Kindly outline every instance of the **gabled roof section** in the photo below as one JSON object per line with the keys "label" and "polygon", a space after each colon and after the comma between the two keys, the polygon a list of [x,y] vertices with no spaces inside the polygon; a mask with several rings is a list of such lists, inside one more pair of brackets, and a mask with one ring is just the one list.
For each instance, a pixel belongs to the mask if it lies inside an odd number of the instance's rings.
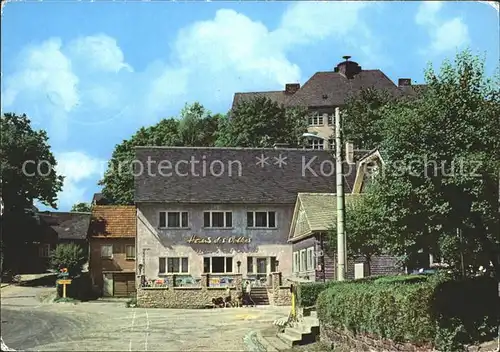
{"label": "gabled roof section", "polygon": [[[297,197],[297,203],[295,208],[291,227],[289,235],[289,242],[295,242],[301,239],[307,238],[315,233],[328,231],[335,223],[337,218],[337,198],[335,193],[299,193]],[[345,194],[345,201],[346,205],[353,201],[357,195],[349,194]]]}
{"label": "gabled roof section", "polygon": [[[137,147],[136,158],[144,167],[144,171],[135,178],[135,203],[155,202],[168,203],[255,204],[295,204],[298,192],[328,192],[335,189],[335,163],[331,151],[323,150],[256,148],[195,148],[173,147]],[[345,164],[345,193],[351,193],[356,170],[355,164]],[[150,173],[146,169],[149,162],[153,166]],[[158,167],[163,164],[162,175]]]}
{"label": "gabled roof section", "polygon": [[104,196],[102,193],[96,193],[93,195],[92,204],[93,205],[108,205],[109,203],[109,202]]}
{"label": "gabled roof section", "polygon": [[297,106],[317,107],[332,106],[343,106],[350,95],[355,94],[363,88],[372,88],[381,90],[385,89],[390,93],[396,95],[400,94],[397,86],[380,70],[363,70],[350,79],[338,72],[330,71],[315,73],[286,103],[286,105]]}
{"label": "gabled roof section", "polygon": [[285,94],[285,91],[266,91],[264,92],[255,92],[235,93],[233,98],[232,109],[236,109],[237,105],[243,102],[247,102],[257,98],[265,97],[276,103],[284,105],[289,99],[290,95]]}
{"label": "gabled roof section", "polygon": [[136,210],[135,206],[109,205],[95,205],[92,209],[92,217],[89,230],[89,237],[97,238],[118,237],[116,238],[131,237],[136,237]]}
{"label": "gabled roof section", "polygon": [[50,212],[40,212],[37,214],[40,220],[40,224],[43,226],[47,226],[57,233],[58,239],[71,240],[82,240],[86,239],[91,217],[91,213],[69,212]]}

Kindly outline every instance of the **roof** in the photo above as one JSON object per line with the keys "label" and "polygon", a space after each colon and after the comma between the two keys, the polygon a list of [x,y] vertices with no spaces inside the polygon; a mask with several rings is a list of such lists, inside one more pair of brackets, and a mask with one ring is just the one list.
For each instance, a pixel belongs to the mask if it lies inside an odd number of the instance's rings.
{"label": "roof", "polygon": [[232,108],[234,109],[236,106],[242,102],[250,101],[257,98],[265,97],[279,104],[285,104],[291,96],[286,94],[285,95],[285,91],[267,91],[263,92],[253,92],[239,93],[235,93],[233,100]]}
{"label": "roof", "polygon": [[89,237],[136,237],[136,210],[135,206],[117,205],[95,205],[92,209],[92,217],[89,232]]}
{"label": "roof", "polygon": [[[290,230],[289,240],[293,242],[311,235],[316,232],[323,232],[328,231],[335,222],[337,217],[337,198],[335,193],[299,193],[297,197],[297,201]],[[348,204],[358,195],[350,194],[345,194],[345,203]]]}
{"label": "roof", "polygon": [[[135,202],[190,203],[243,204],[295,204],[298,192],[328,192],[335,189],[335,164],[331,151],[323,150],[253,148],[195,148],[173,147],[136,147],[136,160],[146,167],[149,161],[153,166],[150,172],[144,171],[135,178]],[[345,192],[351,192],[357,167],[345,165]],[[157,166],[161,163],[164,167],[169,164],[170,169],[164,169],[162,177]],[[263,155],[266,159],[264,167],[258,162]],[[280,169],[278,162],[280,155],[283,161]],[[173,172],[177,164],[179,173]],[[217,176],[222,167],[224,172]],[[192,165],[187,164],[192,159]],[[320,169],[323,164],[323,173]]]}
{"label": "roof", "polygon": [[71,212],[50,212],[40,212],[37,214],[42,225],[48,226],[57,233],[58,239],[71,240],[82,240],[86,239],[90,221],[91,215],[90,213]]}
{"label": "roof", "polygon": [[95,193],[93,196],[92,203],[93,205],[97,204],[98,205],[105,205],[109,204],[109,202],[104,196],[102,193]]}

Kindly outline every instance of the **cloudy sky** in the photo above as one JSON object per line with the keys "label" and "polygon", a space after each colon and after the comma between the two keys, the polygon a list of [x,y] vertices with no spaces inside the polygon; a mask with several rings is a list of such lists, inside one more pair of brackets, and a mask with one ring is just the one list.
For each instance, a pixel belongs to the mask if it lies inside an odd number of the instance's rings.
{"label": "cloudy sky", "polygon": [[282,90],[285,83],[299,82],[303,85],[314,72],[330,70],[348,54],[365,69],[381,69],[393,80],[404,77],[422,84],[424,70],[429,61],[438,67],[444,58],[453,58],[458,50],[467,47],[486,57],[488,73],[493,73],[499,60],[498,10],[486,3],[471,2],[231,2],[96,2],[11,2],[2,9],[2,112],[27,113],[36,128],[47,130],[52,148],[59,163],[59,171],[66,176],[64,190],[59,196],[59,210],[68,210],[75,202],[90,201],[115,145],[128,138],[140,127],[153,124],[163,118],[177,115],[184,104],[199,101],[213,112],[228,112],[235,91]]}

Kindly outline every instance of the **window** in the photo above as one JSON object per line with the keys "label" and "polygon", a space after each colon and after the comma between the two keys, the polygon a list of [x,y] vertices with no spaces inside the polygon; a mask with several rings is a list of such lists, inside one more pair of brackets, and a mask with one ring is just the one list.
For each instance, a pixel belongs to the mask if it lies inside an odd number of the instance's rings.
{"label": "window", "polygon": [[310,126],[319,126],[323,125],[324,121],[324,117],[322,114],[321,116],[317,113],[315,113],[308,117],[308,122]]}
{"label": "window", "polygon": [[204,227],[209,228],[232,228],[232,212],[212,211],[204,212]]}
{"label": "window", "polygon": [[50,244],[41,244],[39,248],[39,257],[46,258],[48,258],[50,255]]}
{"label": "window", "polygon": [[302,272],[306,271],[306,267],[305,269],[306,263],[306,258],[307,254],[305,249],[304,249],[300,251],[300,264],[299,271]]}
{"label": "window", "polygon": [[253,257],[247,257],[247,272],[249,273],[253,273]]}
{"label": "window", "polygon": [[204,273],[233,273],[233,257],[204,257]]}
{"label": "window", "polygon": [[272,211],[266,212],[247,212],[247,227],[254,228],[276,228],[276,212]]}
{"label": "window", "polygon": [[270,257],[270,270],[271,272],[275,272],[277,271],[276,258],[277,257]]}
{"label": "window", "polygon": [[329,144],[328,148],[332,150],[335,149],[335,140],[333,139],[329,139],[328,142],[328,146]]}
{"label": "window", "polygon": [[329,114],[327,118],[327,122],[329,126],[333,126],[335,121],[334,120],[334,114]]}
{"label": "window", "polygon": [[314,259],[314,247],[311,247],[307,249],[307,265],[306,270],[310,271],[311,270],[315,270]]}
{"label": "window", "polygon": [[180,212],[159,212],[159,228],[188,228],[188,212]]}
{"label": "window", "polygon": [[310,138],[308,142],[309,143],[308,148],[310,149],[319,150],[323,150],[324,148],[324,140],[319,138]]}
{"label": "window", "polygon": [[174,274],[181,273],[189,273],[188,262],[188,257],[159,257],[159,273],[170,273]]}
{"label": "window", "polygon": [[135,245],[127,245],[125,246],[126,258],[127,260],[131,260],[135,259]]}
{"label": "window", "polygon": [[293,272],[298,272],[299,270],[299,252],[294,252],[293,255]]}
{"label": "window", "polygon": [[107,244],[109,245],[101,245],[101,258],[110,259],[112,258],[113,250],[113,245]]}

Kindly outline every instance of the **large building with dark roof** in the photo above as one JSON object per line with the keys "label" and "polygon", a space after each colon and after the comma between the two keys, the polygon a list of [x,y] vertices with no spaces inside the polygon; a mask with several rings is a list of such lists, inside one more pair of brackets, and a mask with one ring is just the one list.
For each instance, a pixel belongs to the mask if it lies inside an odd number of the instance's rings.
{"label": "large building with dark roof", "polygon": [[[299,192],[329,193],[335,190],[335,162],[329,151],[298,149],[210,148],[158,147],[136,147],[135,182],[135,202],[137,209],[137,270],[143,281],[167,279],[173,277],[200,280],[203,274],[222,278],[237,274],[253,280],[268,277],[270,273],[280,271],[285,278],[292,276],[292,246],[287,242],[297,196]],[[357,172],[357,164],[351,161],[344,164],[345,192],[352,193]]]}
{"label": "large building with dark roof", "polygon": [[357,94],[362,89],[372,88],[386,91],[396,97],[404,95],[414,95],[424,87],[420,85],[413,85],[410,78],[400,78],[397,85],[379,69],[364,70],[358,63],[349,60],[350,56],[344,56],[344,61],[340,62],[332,71],[317,72],[302,85],[295,83],[286,84],[283,91],[250,92],[242,93],[235,93],[232,106],[233,110],[241,102],[264,96],[284,106],[300,106],[307,107],[311,113],[308,119],[308,132],[317,135],[308,137],[310,149],[330,149],[333,145],[334,112],[337,107],[342,108],[349,96]]}

